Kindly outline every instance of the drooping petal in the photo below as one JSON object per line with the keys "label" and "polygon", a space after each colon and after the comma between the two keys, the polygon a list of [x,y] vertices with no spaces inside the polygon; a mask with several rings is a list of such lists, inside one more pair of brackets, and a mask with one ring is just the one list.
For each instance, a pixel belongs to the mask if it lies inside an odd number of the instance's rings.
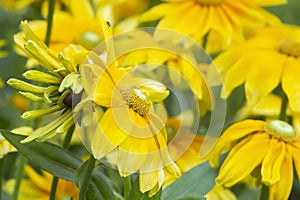
{"label": "drooping petal", "polygon": [[280,168],[280,173],[281,177],[279,181],[273,185],[272,184],[269,188],[269,200],[287,200],[290,194],[292,188],[293,182],[293,166],[292,157],[289,151],[284,152],[286,153],[285,157]]}
{"label": "drooping petal", "polygon": [[299,62],[299,58],[293,58],[289,57],[284,67],[283,75],[282,80],[282,86],[284,91],[288,97],[290,106],[294,111],[300,111],[300,81],[299,77],[300,71]]}
{"label": "drooping petal", "polygon": [[281,177],[281,171],[280,171],[282,164],[283,161],[287,152],[286,151],[285,145],[283,142],[276,139],[271,139],[270,145],[269,146],[269,150],[266,155],[262,163],[261,171],[262,177],[262,182],[267,185],[272,185],[284,177]]}
{"label": "drooping petal", "polygon": [[257,134],[245,139],[233,148],[225,160],[219,172],[219,176],[216,179],[216,183],[217,183],[226,187],[230,187],[243,179],[251,173],[253,169],[261,163],[269,147],[269,142],[270,142],[268,134]]}
{"label": "drooping petal", "polygon": [[210,153],[202,159],[206,159],[209,158],[210,160],[210,164],[215,167],[218,166],[219,158],[220,154],[225,153],[223,152],[229,148],[230,148],[231,143],[247,135],[255,132],[259,132],[264,130],[264,122],[259,120],[246,120],[235,124],[231,126],[224,132],[219,140],[216,145]]}
{"label": "drooping petal", "polygon": [[[256,103],[261,99],[267,96],[272,90],[276,88],[280,81],[282,72],[283,64],[285,60],[285,56],[281,56],[280,54],[266,51],[268,52],[262,52],[257,55],[261,59],[255,60],[251,67],[252,67],[246,80],[245,87],[246,98],[250,106],[254,105]],[[276,58],[276,63],[272,62],[274,57]],[[245,65],[249,67],[249,64]],[[253,60],[253,55],[252,58]]]}

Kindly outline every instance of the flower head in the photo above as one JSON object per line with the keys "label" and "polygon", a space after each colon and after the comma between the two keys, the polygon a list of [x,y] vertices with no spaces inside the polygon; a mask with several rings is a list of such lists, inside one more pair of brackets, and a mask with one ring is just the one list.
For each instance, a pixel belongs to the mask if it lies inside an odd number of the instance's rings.
{"label": "flower head", "polygon": [[237,47],[234,47],[223,53],[214,60],[223,75],[225,80],[223,87],[222,96],[227,98],[235,87],[245,83],[245,93],[249,106],[252,106],[270,93],[281,83],[282,88],[288,98],[290,107],[293,110],[299,112],[300,110],[300,89],[299,91],[300,83],[298,76],[300,73],[300,69],[298,66],[300,62],[299,39],[300,31],[299,27],[284,25],[285,26],[273,27],[267,27],[259,29],[252,34],[246,42]]}
{"label": "flower head", "polygon": [[36,130],[22,142],[28,142],[37,138],[41,140],[45,140],[54,136],[58,133],[64,133],[74,124],[72,110],[71,112],[72,102],[69,97],[72,95],[79,95],[82,89],[80,76],[77,72],[77,67],[85,56],[86,51],[83,47],[72,45],[65,49],[64,53],[61,53],[57,56],[47,47],[33,31],[26,22],[22,22],[21,25],[22,32],[16,35],[15,36],[15,41],[24,51],[30,57],[34,59],[40,64],[41,68],[28,70],[22,75],[28,80],[37,82],[35,83],[30,83],[13,78],[9,79],[7,83],[20,91],[19,93],[32,101],[45,103],[48,106],[41,109],[27,111],[22,114],[21,118],[28,120],[39,118],[42,116],[51,114],[53,116],[57,113],[56,119],[55,119],[46,125]]}
{"label": "flower head", "polygon": [[300,149],[300,143],[299,138],[293,127],[287,123],[279,120],[264,121],[256,120],[246,120],[235,124],[228,128],[220,138],[216,145],[208,157],[210,160],[210,164],[214,166],[218,165],[220,153],[221,154],[231,149],[220,169],[218,177],[216,179],[216,184],[227,188],[232,186],[243,180],[249,175],[253,175],[256,169],[259,173],[255,177],[269,187],[269,199],[288,199],[293,183],[293,162],[299,178],[300,172],[300,161],[299,157]]}
{"label": "flower head", "polygon": [[[276,24],[280,21],[274,16],[262,9],[253,1],[237,0],[239,1],[223,0],[172,0],[165,3],[158,5],[151,9],[140,17],[140,21],[151,21],[160,19],[158,24],[158,28],[166,28],[178,31],[190,36],[198,41],[202,41],[204,36],[208,34],[206,48],[210,52],[217,52],[227,47],[236,40],[239,42],[243,39],[242,34],[244,27],[258,27],[267,24]],[[282,2],[276,2],[270,1],[272,5]]]}

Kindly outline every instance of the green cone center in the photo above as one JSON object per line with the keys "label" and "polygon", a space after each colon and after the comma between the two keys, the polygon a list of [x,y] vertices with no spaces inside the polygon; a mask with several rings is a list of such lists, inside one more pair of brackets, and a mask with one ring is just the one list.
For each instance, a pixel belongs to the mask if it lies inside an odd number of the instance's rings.
{"label": "green cone center", "polygon": [[284,140],[286,142],[291,142],[295,140],[296,138],[296,133],[293,127],[289,124],[283,121],[279,120],[271,120],[266,123],[265,130],[267,133],[278,139]]}

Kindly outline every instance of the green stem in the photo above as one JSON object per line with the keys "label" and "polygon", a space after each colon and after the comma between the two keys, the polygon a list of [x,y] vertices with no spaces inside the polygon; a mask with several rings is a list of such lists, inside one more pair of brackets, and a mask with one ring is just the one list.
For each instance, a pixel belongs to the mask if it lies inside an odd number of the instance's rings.
{"label": "green stem", "polygon": [[55,200],[56,192],[58,184],[59,178],[55,176],[53,176],[51,187],[50,196],[49,200],[50,199],[51,200]]}
{"label": "green stem", "polygon": [[268,192],[269,194],[268,187],[266,185],[262,184],[260,196],[260,200],[267,200],[268,198]]}
{"label": "green stem", "polygon": [[280,112],[279,117],[280,120],[285,121],[286,121],[287,116],[286,113],[288,103],[288,99],[284,92],[282,90],[281,100],[282,100]]}
{"label": "green stem", "polygon": [[91,156],[90,154],[90,157],[88,161],[87,166],[86,176],[83,177],[82,183],[80,187],[79,196],[79,200],[85,200],[85,198],[87,190],[89,183],[90,178],[95,165],[95,159],[92,154]]}
{"label": "green stem", "polygon": [[124,186],[124,192],[125,200],[129,200],[130,196],[131,186],[131,180],[130,176],[127,176],[123,178]]}
{"label": "green stem", "polygon": [[46,35],[45,39],[45,43],[48,47],[49,46],[51,37],[51,34],[53,22],[53,18],[55,7],[55,0],[49,0],[48,10],[47,27]]}
{"label": "green stem", "polygon": [[5,156],[4,158],[0,159],[0,178],[1,176],[0,181],[0,200],[2,200],[2,186],[3,172],[4,164],[4,160]]}
{"label": "green stem", "polygon": [[[63,142],[63,148],[68,148],[69,145],[71,141],[74,131],[75,125],[72,125],[67,132]],[[59,178],[55,176],[53,176],[51,188],[50,195],[50,200],[55,200],[56,192],[58,184]]]}
{"label": "green stem", "polygon": [[14,191],[12,195],[12,200],[17,200],[18,198],[19,191],[20,187],[24,172],[24,169],[27,162],[27,159],[23,156],[19,154],[17,162],[16,169],[15,180]]}

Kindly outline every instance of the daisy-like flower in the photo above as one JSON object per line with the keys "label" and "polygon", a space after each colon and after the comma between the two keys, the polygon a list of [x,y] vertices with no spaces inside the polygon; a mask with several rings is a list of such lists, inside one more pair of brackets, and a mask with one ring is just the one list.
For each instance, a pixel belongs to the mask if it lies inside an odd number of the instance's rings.
{"label": "daisy-like flower", "polygon": [[34,102],[42,102],[46,104],[44,108],[24,112],[21,117],[26,120],[30,120],[38,118],[48,114],[50,118],[56,114],[55,119],[44,126],[32,132],[23,142],[29,142],[35,139],[44,140],[48,139],[54,136],[58,133],[65,133],[74,123],[72,111],[72,103],[71,95],[80,95],[82,89],[80,76],[77,72],[77,67],[85,57],[87,51],[82,47],[72,45],[65,49],[64,53],[61,53],[57,56],[38,38],[26,22],[22,22],[21,25],[22,32],[15,35],[15,41],[26,53],[30,57],[34,59],[40,64],[41,68],[37,69],[27,70],[23,75],[24,78],[31,81],[35,81],[36,84],[27,82],[13,78],[9,79],[7,83],[20,91],[19,93]]}
{"label": "daisy-like flower", "polygon": [[[247,176],[256,174],[256,178],[269,187],[269,200],[278,199],[288,199],[293,184],[294,166],[299,178],[300,172],[300,161],[299,157],[300,149],[300,142],[299,137],[292,126],[285,122],[278,120],[263,121],[259,120],[246,120],[235,124],[228,128],[219,139],[213,150],[209,153],[208,157],[212,166],[217,166],[221,154],[231,149],[228,155],[220,168],[218,177],[216,179],[216,185],[222,186],[228,188],[236,184],[246,178]],[[251,173],[255,171],[258,173]]]}
{"label": "daisy-like flower", "polygon": [[[87,94],[87,100],[90,100],[89,95],[93,95],[92,99],[98,107],[101,106],[105,111],[99,117],[97,114],[96,127],[94,132],[89,131],[85,133],[90,139],[90,148],[92,153],[96,159],[100,159],[116,151],[118,155],[116,163],[121,176],[127,176],[139,171],[140,189],[143,192],[149,191],[150,196],[154,195],[162,186],[164,179],[164,168],[171,174],[177,177],[181,174],[177,166],[170,158],[167,147],[167,137],[165,125],[166,117],[166,111],[160,103],[170,94],[167,88],[161,83],[152,79],[140,78],[134,75],[134,70],[121,68],[114,59],[114,50],[111,38],[112,33],[109,25],[105,23],[102,27],[105,35],[107,49],[105,62],[101,60],[101,56],[94,60],[99,62],[93,62],[89,61],[86,65],[82,67],[82,76],[83,86]],[[94,84],[90,77],[86,75],[88,70],[97,71],[98,68],[101,74],[96,74],[97,79]],[[81,126],[91,121],[87,116],[78,121],[78,125]],[[82,116],[81,112],[76,110],[87,101],[83,100],[74,110]],[[86,106],[82,106],[82,112]],[[113,60],[112,64],[109,60]],[[94,125],[88,124],[90,127]],[[78,127],[79,132],[81,127]]]}
{"label": "daisy-like flower", "polygon": [[[28,166],[25,167],[25,172],[28,178],[27,179],[23,179],[21,183],[20,190],[18,198],[20,200],[29,200],[27,199],[36,200],[48,200],[50,196],[51,187],[51,183],[54,176],[44,171],[43,170],[41,174],[37,172],[32,168]],[[69,182],[59,178],[55,199],[60,200],[68,199],[72,199],[77,200],[79,195],[78,189],[75,183]],[[4,185],[4,190],[8,193],[12,195],[15,182],[15,180],[8,180]]]}
{"label": "daisy-like flower", "polygon": [[298,112],[300,111],[300,82],[298,76],[300,72],[299,66],[300,62],[300,42],[299,38],[300,34],[300,28],[294,26],[284,25],[277,27],[267,27],[259,29],[252,34],[246,42],[237,47],[234,47],[223,53],[215,59],[215,64],[223,75],[225,79],[221,96],[225,98],[229,96],[234,88],[245,83],[245,94],[249,106],[252,106],[265,97],[281,83],[281,87],[287,96],[289,101],[289,105],[292,110]]}
{"label": "daisy-like flower", "polygon": [[[206,34],[207,38],[206,48],[209,53],[217,52],[227,47],[234,42],[240,42],[243,38],[243,27],[258,27],[267,24],[276,24],[280,23],[278,18],[259,7],[255,1],[237,0],[239,1],[223,0],[169,0],[162,4],[160,4],[151,9],[140,17],[141,22],[147,21],[160,20],[157,27],[160,28],[166,28],[175,30],[183,33],[201,42]],[[271,5],[277,5],[281,1],[264,1],[266,2],[270,2]]]}

